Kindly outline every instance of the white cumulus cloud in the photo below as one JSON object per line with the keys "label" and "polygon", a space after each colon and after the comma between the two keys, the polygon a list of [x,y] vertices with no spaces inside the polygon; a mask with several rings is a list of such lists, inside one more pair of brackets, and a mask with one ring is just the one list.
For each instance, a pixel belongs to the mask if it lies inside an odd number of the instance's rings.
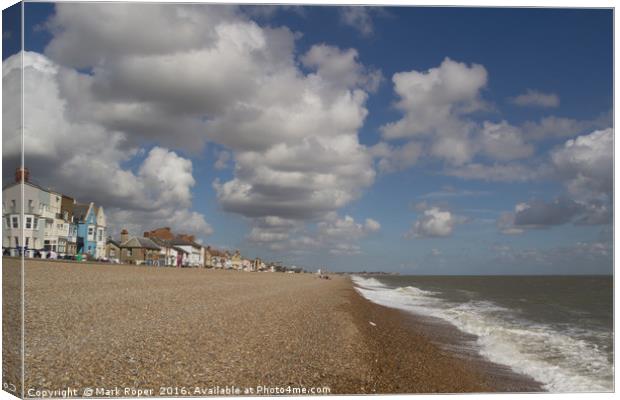
{"label": "white cumulus cloud", "polygon": [[443,210],[438,207],[430,207],[422,212],[418,219],[414,222],[411,231],[406,235],[409,237],[423,238],[424,237],[446,237],[451,235],[457,222],[457,220],[451,211]]}
{"label": "white cumulus cloud", "polygon": [[[67,70],[40,54],[25,51],[23,55],[24,69],[24,95],[26,116],[24,125],[26,164],[34,181],[53,188],[84,202],[95,201],[106,209],[113,232],[126,224],[138,231],[174,221],[176,215],[191,213],[191,189],[195,182],[192,173],[192,162],[171,150],[158,146],[148,149],[133,145],[122,132],[107,129],[97,123],[71,120],[67,116],[71,103],[61,96],[59,78]],[[18,53],[3,62],[3,85],[5,93],[18,99],[21,86],[18,79],[20,65],[14,62],[22,56]],[[212,229],[201,214],[194,213],[194,224],[184,230],[204,237],[211,233]],[[17,108],[5,108],[6,116],[2,128],[7,136],[14,136],[16,116],[10,114]],[[3,152],[8,159],[19,157],[19,148],[8,146]],[[136,172],[123,168],[123,164],[131,161],[139,164]]]}

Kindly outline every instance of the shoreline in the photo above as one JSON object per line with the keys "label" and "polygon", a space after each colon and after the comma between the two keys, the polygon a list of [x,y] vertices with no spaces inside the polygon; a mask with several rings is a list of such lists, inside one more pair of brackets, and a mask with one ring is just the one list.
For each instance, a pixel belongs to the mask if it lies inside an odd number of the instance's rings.
{"label": "shoreline", "polygon": [[[335,394],[460,393],[527,391],[531,382],[511,375],[512,382],[509,386],[491,364],[465,359],[433,343],[429,338],[439,332],[435,327],[401,311],[377,305],[360,296],[349,277],[333,276],[328,281],[309,274],[259,273],[91,264],[26,262],[25,390],[54,390],[65,387],[80,388],[105,388],[124,387],[157,390],[162,387],[222,387],[232,385],[245,388],[294,386],[310,388],[327,387]],[[19,272],[19,262],[3,259],[5,285]],[[5,356],[4,375],[14,373],[16,369]],[[10,322],[5,308],[5,325]]]}
{"label": "shoreline", "polygon": [[355,283],[349,279],[351,286],[351,308],[357,324],[364,335],[366,346],[370,351],[368,359],[374,371],[376,393],[404,394],[409,393],[536,393],[545,392],[540,383],[527,376],[517,374],[505,366],[490,362],[471,350],[462,347],[467,337],[453,326],[400,310],[379,305],[365,298],[354,289]]}

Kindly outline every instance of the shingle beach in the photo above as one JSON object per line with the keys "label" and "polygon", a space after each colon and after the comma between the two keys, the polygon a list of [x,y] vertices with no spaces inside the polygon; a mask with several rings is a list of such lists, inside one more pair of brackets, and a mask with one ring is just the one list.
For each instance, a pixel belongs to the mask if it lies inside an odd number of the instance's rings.
{"label": "shingle beach", "polygon": [[[240,389],[255,388],[329,388],[331,394],[356,393],[472,392],[522,389],[527,387],[501,387],[479,367],[444,351],[429,341],[425,334],[416,332],[405,325],[399,312],[372,304],[359,296],[347,277],[335,276],[326,281],[310,274],[252,273],[198,269],[165,268],[30,261],[25,266],[26,296],[26,324],[25,395],[76,387],[80,397],[84,388],[129,388],[154,391],[150,395],[209,395],[214,388],[234,387]],[[18,260],[3,261],[5,281],[10,271],[19,272]],[[12,366],[5,363],[5,374]],[[110,392],[114,396],[127,394]]]}

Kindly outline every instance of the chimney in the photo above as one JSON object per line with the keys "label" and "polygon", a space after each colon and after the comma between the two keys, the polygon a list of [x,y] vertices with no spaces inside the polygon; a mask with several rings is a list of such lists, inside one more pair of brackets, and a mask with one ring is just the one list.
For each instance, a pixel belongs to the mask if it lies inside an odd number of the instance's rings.
{"label": "chimney", "polygon": [[29,182],[29,169],[20,167],[16,169],[15,176],[15,180],[17,183],[28,182]]}
{"label": "chimney", "polygon": [[121,239],[120,237],[121,244],[125,243],[128,239],[129,238],[128,231],[126,229],[122,229],[121,232]]}

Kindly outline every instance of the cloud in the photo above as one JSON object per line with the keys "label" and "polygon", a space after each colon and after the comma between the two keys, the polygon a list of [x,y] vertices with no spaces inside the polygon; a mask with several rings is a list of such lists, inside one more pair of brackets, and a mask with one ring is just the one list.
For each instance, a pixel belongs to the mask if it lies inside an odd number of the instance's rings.
{"label": "cloud", "polygon": [[554,107],[558,107],[560,103],[560,99],[556,94],[552,93],[544,93],[537,90],[527,89],[526,92],[515,97],[510,99],[511,102],[519,106],[542,107],[547,108]]}
{"label": "cloud", "polygon": [[214,165],[214,168],[220,170],[228,168],[228,162],[231,158],[231,153],[227,151],[219,151],[218,154],[217,159]]}
{"label": "cloud", "polygon": [[380,142],[373,146],[369,150],[371,155],[377,159],[377,167],[380,172],[392,172],[405,169],[411,166],[415,165],[422,153],[422,146],[413,140],[401,146],[393,146],[385,142]]}
{"label": "cloud", "polygon": [[373,219],[367,218],[364,224],[357,223],[351,216],[347,215],[343,218],[337,218],[336,216],[332,216],[328,219],[317,224],[319,237],[320,236],[324,238],[353,239],[358,239],[372,233],[379,231],[381,227],[380,223]]}
{"label": "cloud", "polygon": [[541,179],[549,175],[549,168],[545,165],[535,165],[513,162],[503,164],[497,163],[488,165],[480,163],[471,163],[458,167],[453,167],[447,168],[444,172],[446,175],[453,176],[469,180],[473,179],[494,182],[526,182]]}
{"label": "cloud", "polygon": [[381,129],[384,138],[393,139],[435,134],[440,136],[467,137],[470,129],[460,116],[485,108],[480,96],[480,90],[487,84],[487,72],[483,66],[476,64],[470,66],[445,58],[439,67],[432,68],[424,72],[414,71],[396,73],[393,77],[394,88],[399,98],[396,107],[405,115],[398,121],[384,125]]}
{"label": "cloud", "polygon": [[[195,183],[192,173],[192,162],[167,148],[157,146],[150,148],[137,146],[128,141],[125,133],[109,130],[96,123],[70,120],[66,115],[71,103],[61,96],[59,78],[66,70],[41,54],[27,52],[23,54],[24,71],[24,100],[27,104],[24,131],[26,164],[34,181],[53,188],[84,202],[93,201],[104,206],[113,232],[126,224],[131,225],[138,233],[143,229],[174,222],[176,218],[188,215],[192,216],[191,232],[204,237],[212,233],[212,229],[202,215],[189,210],[192,202],[191,189]],[[19,76],[21,54],[16,54],[3,62],[3,83],[5,94],[17,98],[21,90],[20,82],[14,79]],[[7,137],[14,137],[18,108],[8,106],[3,110],[6,114],[3,124],[3,129]],[[8,143],[4,151],[7,158],[19,158],[19,148]],[[123,168],[126,163],[136,164],[136,172]]]}
{"label": "cloud", "polygon": [[[236,8],[232,6],[195,4],[181,7],[171,4],[100,3],[56,4],[54,16],[48,21],[47,25],[53,36],[46,50],[46,54],[65,65],[80,68],[86,68],[104,63],[111,59],[119,59],[126,56],[167,54],[195,50],[211,44],[218,38],[214,28],[221,22],[236,19]],[[109,21],[115,21],[114,27],[110,25]],[[177,29],[162,29],[173,26]]]}
{"label": "cloud", "polygon": [[585,134],[594,130],[603,129],[612,125],[612,111],[603,113],[592,119],[582,120],[578,120],[569,118],[554,116],[547,116],[542,118],[538,121],[526,121],[520,126],[526,138],[533,140],[541,140],[557,138],[563,138],[575,136],[581,134]]}
{"label": "cloud", "polygon": [[165,226],[171,227],[173,231],[193,234],[197,236],[198,240],[203,240],[214,232],[213,228],[206,220],[203,214],[184,208],[176,209],[168,208],[146,212],[141,210],[132,210],[124,208],[110,208],[106,209],[106,214],[108,221],[108,228],[109,232],[112,236],[116,236],[122,228],[128,229],[129,233],[141,236],[142,232]]}
{"label": "cloud", "polygon": [[312,46],[308,52],[301,57],[301,62],[305,67],[316,69],[316,74],[324,81],[337,87],[343,86],[347,88],[351,88],[360,87],[372,92],[376,91],[383,78],[381,72],[375,69],[365,67],[358,62],[359,53],[354,49],[341,50],[335,47],[322,44]]}
{"label": "cloud", "polygon": [[191,204],[191,189],[194,185],[195,181],[192,175],[192,162],[188,159],[178,156],[176,153],[160,147],[154,147],[149,152],[147,157],[140,166],[138,171],[138,175],[143,183],[146,191],[158,197],[159,202],[153,206],[158,207],[165,204],[176,204],[182,207],[189,207]]}
{"label": "cloud", "polygon": [[536,200],[517,204],[513,213],[503,213],[498,221],[498,227],[502,233],[522,233],[524,229],[537,229],[570,223],[581,225],[589,225],[608,224],[612,223],[613,159],[613,129],[600,130],[566,141],[564,145],[554,148],[551,152],[550,156],[554,177],[560,181],[566,188],[566,193],[550,202]]}
{"label": "cloud", "polygon": [[516,227],[529,228],[543,228],[551,226],[560,225],[567,223],[573,220],[578,214],[582,212],[582,206],[573,200],[563,197],[555,199],[548,203],[540,200],[536,200],[528,203],[519,203],[515,208],[514,224]]}
{"label": "cloud", "polygon": [[363,36],[367,37],[373,35],[374,29],[371,13],[372,8],[363,6],[348,6],[339,8],[341,21],[345,24],[354,28]]}
{"label": "cloud", "polygon": [[564,145],[554,149],[551,153],[552,164],[556,169],[556,173],[566,186],[569,193],[578,199],[586,200],[611,198],[613,188],[613,128],[608,128],[603,130],[598,130],[588,134],[566,141]]}
{"label": "cloud", "polygon": [[515,213],[511,212],[504,212],[498,217],[496,224],[498,229],[502,234],[507,235],[519,235],[525,232],[524,228],[515,226]]}
{"label": "cloud", "polygon": [[365,221],[364,229],[367,233],[371,233],[378,232],[381,228],[381,226],[379,222],[373,219],[369,218],[368,217]]}
{"label": "cloud", "polygon": [[376,220],[368,218],[362,223],[357,222],[354,218],[348,215],[341,218],[335,213],[329,213],[325,218],[316,224],[316,231],[312,231],[301,221],[276,217],[255,218],[252,222],[254,226],[247,238],[252,243],[262,245],[274,251],[286,251],[296,253],[321,249],[331,254],[341,255],[346,254],[350,255],[361,253],[361,247],[356,243],[361,239],[377,233],[381,228],[381,224]]}
{"label": "cloud", "polygon": [[450,236],[452,233],[456,224],[460,222],[458,218],[452,214],[452,212],[447,210],[443,210],[438,207],[431,207],[424,210],[418,218],[413,224],[412,229],[405,236],[418,238],[433,237],[437,238]]}
{"label": "cloud", "polygon": [[[514,125],[505,120],[480,120],[474,113],[493,109],[481,96],[488,82],[487,70],[481,65],[464,63],[445,58],[439,66],[423,71],[407,71],[394,74],[392,79],[398,99],[394,106],[403,114],[400,119],[381,126],[382,141],[370,148],[380,172],[391,172],[408,168],[422,160],[439,161],[445,164],[444,174],[462,178],[504,182],[529,181],[551,177],[553,166],[537,154],[536,141],[572,136],[583,132],[587,129],[609,126],[611,114],[606,112],[591,120],[577,120],[553,116],[547,116],[538,121],[527,121],[519,125]],[[533,90],[518,98],[521,103],[536,98],[539,103],[546,101],[551,104],[550,96]],[[391,141],[400,141],[395,146]]]}
{"label": "cloud", "polygon": [[504,161],[508,161],[530,157],[534,152],[534,147],[524,141],[523,135],[520,129],[509,124],[505,120],[499,123],[495,123],[484,121],[480,137],[482,152],[490,158],[494,160]]}
{"label": "cloud", "polygon": [[360,239],[376,233],[380,231],[381,227],[379,222],[368,217],[363,224],[355,221],[351,216],[347,215],[343,218],[340,218],[336,215],[330,215],[328,219],[317,224],[317,240],[327,246],[330,254],[339,255],[353,255],[362,253],[361,247],[355,242]]}
{"label": "cloud", "polygon": [[414,223],[413,232],[415,237],[443,237],[451,235],[454,225],[454,223],[451,212],[447,211],[442,211],[437,208],[431,208],[424,211],[423,216]]}
{"label": "cloud", "polygon": [[257,218],[252,221],[253,226],[247,238],[251,243],[265,245],[275,250],[282,248],[284,243],[286,243],[292,238],[294,234],[302,231],[304,227],[303,223],[299,221],[272,216]]}
{"label": "cloud", "polygon": [[[47,25],[54,36],[44,52],[62,66],[57,79],[60,95],[68,104],[64,115],[73,123],[94,125],[117,136],[125,148],[140,152],[145,143],[158,143],[160,147],[193,155],[203,153],[206,143],[212,143],[223,150],[215,161],[216,169],[232,164],[233,177],[212,182],[221,209],[248,217],[251,227],[250,238],[258,243],[274,237],[273,226],[264,226],[267,218],[316,223],[356,199],[373,183],[376,173],[368,148],[359,142],[358,133],[368,113],[366,104],[369,94],[377,89],[382,79],[380,71],[362,64],[356,49],[342,49],[324,44],[313,45],[305,54],[297,55],[295,43],[299,35],[284,27],[263,27],[249,19],[252,9],[218,5],[72,3],[57,5],[55,14]],[[131,156],[122,151],[126,162]],[[110,19],[118,26],[110,28]]]}
{"label": "cloud", "polygon": [[[417,150],[415,157],[410,157],[409,166],[422,155],[438,159],[452,166],[458,167],[473,162],[474,158],[480,155],[494,161],[509,161],[527,158],[534,154],[534,147],[527,142],[521,129],[505,121],[495,122],[490,121],[476,122],[470,115],[475,112],[487,110],[491,107],[483,100],[481,94],[487,83],[487,70],[481,65],[475,64],[469,65],[446,58],[439,66],[425,71],[412,71],[396,73],[393,77],[394,89],[399,99],[395,107],[404,114],[400,120],[383,125],[380,129],[384,140],[408,139]],[[386,171],[397,170],[389,161],[389,150],[381,141],[378,146],[384,146],[382,157],[379,162],[379,167]]]}
{"label": "cloud", "polygon": [[[254,99],[246,99],[236,107],[212,122],[213,139],[235,151],[235,178],[225,183],[216,182],[214,186],[220,202],[225,210],[252,217],[276,216],[285,218],[312,219],[318,218],[347,204],[360,195],[361,189],[368,186],[374,181],[375,173],[370,155],[365,147],[359,143],[357,133],[368,111],[363,107],[368,95],[360,86],[368,89],[371,78],[364,74],[368,71],[356,63],[356,52],[324,46],[314,46],[302,57],[303,63],[317,69],[305,77],[293,65],[286,67],[280,75],[271,72],[265,78],[265,85],[260,87]],[[288,98],[292,92],[304,94]]]}

